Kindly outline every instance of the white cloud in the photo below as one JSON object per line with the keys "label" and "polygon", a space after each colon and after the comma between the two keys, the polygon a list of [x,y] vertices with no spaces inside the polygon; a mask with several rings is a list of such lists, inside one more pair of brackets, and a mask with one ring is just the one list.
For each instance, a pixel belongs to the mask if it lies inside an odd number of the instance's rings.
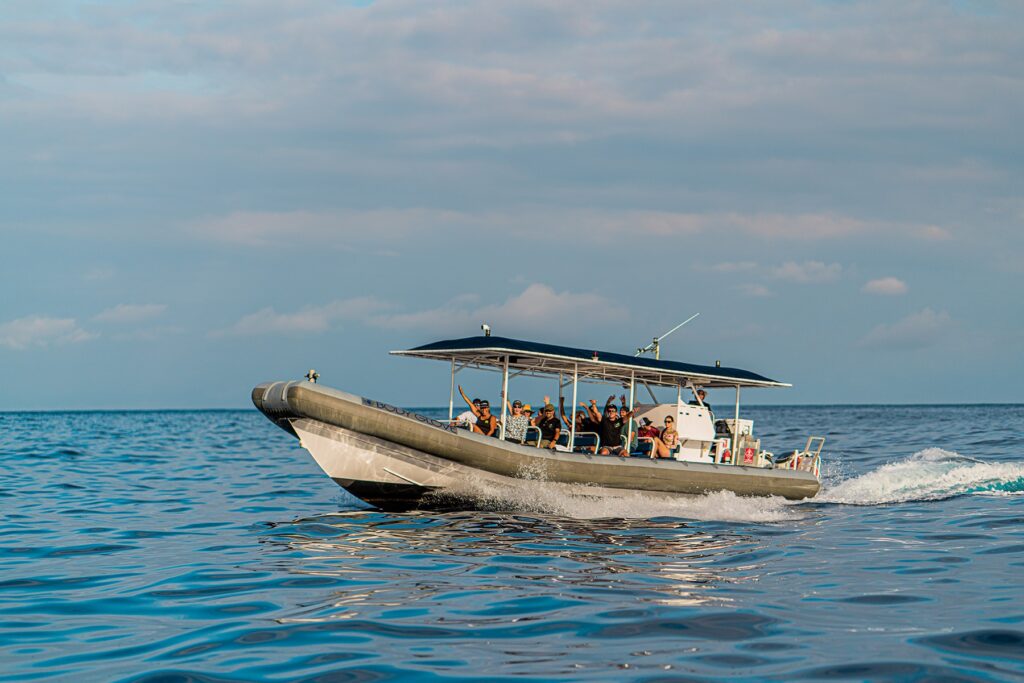
{"label": "white cloud", "polygon": [[757,268],[757,263],[748,261],[744,261],[740,262],[725,262],[712,265],[707,268],[713,272],[728,273],[746,272]]}
{"label": "white cloud", "polygon": [[136,322],[153,318],[161,315],[168,308],[163,304],[120,304],[96,314],[92,319],[98,322],[119,323]]}
{"label": "white cloud", "polygon": [[11,349],[22,350],[33,346],[44,347],[54,345],[83,342],[98,336],[78,327],[74,318],[55,318],[39,316],[29,316],[0,324],[0,346],[5,346]]}
{"label": "white cloud", "polygon": [[628,310],[599,295],[590,293],[557,292],[547,284],[534,283],[518,294],[510,297],[503,303],[472,307],[470,300],[460,297],[439,308],[416,312],[377,316],[372,322],[377,325],[390,328],[415,328],[441,332],[463,329],[473,332],[483,322],[490,324],[497,335],[519,334],[526,332],[539,332],[552,325],[583,329],[615,321],[626,322],[629,318]]}
{"label": "white cloud", "polygon": [[320,306],[308,306],[292,313],[279,313],[270,307],[265,308],[243,317],[229,328],[213,332],[214,336],[278,333],[293,334],[325,332],[331,325],[340,320],[353,319],[364,320],[372,314],[388,309],[391,305],[372,297],[357,297],[333,302]]}
{"label": "white cloud", "polygon": [[937,343],[948,330],[952,321],[947,311],[937,312],[930,308],[926,308],[921,311],[910,315],[894,323],[878,325],[865,335],[860,341],[860,345],[869,348],[892,349],[918,349],[927,347]]}
{"label": "white cloud", "polygon": [[750,297],[763,298],[772,296],[773,294],[768,288],[763,285],[757,284],[744,284],[736,286],[736,290],[742,294]]}
{"label": "white cloud", "polygon": [[790,261],[772,269],[772,276],[777,279],[800,284],[819,284],[832,282],[838,279],[842,271],[842,267],[839,263],[826,264],[820,261],[807,261],[798,263]]}
{"label": "white cloud", "polygon": [[905,294],[908,290],[906,283],[899,279],[891,276],[868,281],[862,288],[862,292],[879,295],[887,295],[892,296]]}

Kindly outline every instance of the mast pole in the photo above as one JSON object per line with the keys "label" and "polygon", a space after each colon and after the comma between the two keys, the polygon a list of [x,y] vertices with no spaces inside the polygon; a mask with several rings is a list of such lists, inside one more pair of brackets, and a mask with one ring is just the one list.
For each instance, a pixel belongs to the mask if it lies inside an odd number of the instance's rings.
{"label": "mast pole", "polygon": [[736,393],[734,418],[732,448],[732,464],[737,464],[737,454],[739,426],[739,414],[740,392],[740,385],[736,385]]}
{"label": "mast pole", "polygon": [[629,399],[629,406],[630,414],[628,424],[627,434],[626,453],[629,454],[631,449],[632,438],[633,416],[632,412],[634,408],[635,382],[635,371],[631,371],[631,375]]}
{"label": "mast pole", "polygon": [[571,453],[574,449],[575,437],[577,394],[578,372],[578,363],[574,363],[573,385],[572,398],[572,421],[570,427],[570,432],[569,447]]}
{"label": "mast pole", "polygon": [[454,378],[455,372],[455,360],[453,356],[451,363],[451,384],[450,389],[449,412],[449,416],[448,418],[450,424],[454,417],[453,409],[454,407],[454,396],[455,382]]}
{"label": "mast pole", "polygon": [[507,397],[509,373],[509,355],[504,356],[503,375],[503,385],[501,399],[501,420],[500,439],[504,441],[506,426],[506,415],[508,403]]}

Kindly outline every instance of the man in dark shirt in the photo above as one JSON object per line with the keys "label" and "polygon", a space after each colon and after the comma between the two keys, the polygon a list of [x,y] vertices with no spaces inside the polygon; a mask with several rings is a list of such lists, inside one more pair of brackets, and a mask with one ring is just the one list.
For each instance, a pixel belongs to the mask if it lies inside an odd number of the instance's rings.
{"label": "man in dark shirt", "polygon": [[600,441],[600,454],[623,455],[628,455],[622,445],[621,433],[625,420],[631,417],[630,411],[621,412],[614,404],[614,395],[606,405],[603,414],[598,412],[596,408],[596,402],[592,400],[589,409],[591,420],[595,422]]}
{"label": "man in dark shirt", "polygon": [[696,392],[698,398],[694,400],[689,401],[689,405],[703,405],[708,411],[711,417],[712,421],[714,421],[713,411],[710,405],[706,399],[706,393],[702,388]]}
{"label": "man in dark shirt", "polygon": [[541,413],[534,421],[534,426],[540,429],[541,433],[540,447],[554,449],[557,444],[561,429],[561,423],[558,417],[555,416],[555,410],[553,405],[549,403],[544,406]]}

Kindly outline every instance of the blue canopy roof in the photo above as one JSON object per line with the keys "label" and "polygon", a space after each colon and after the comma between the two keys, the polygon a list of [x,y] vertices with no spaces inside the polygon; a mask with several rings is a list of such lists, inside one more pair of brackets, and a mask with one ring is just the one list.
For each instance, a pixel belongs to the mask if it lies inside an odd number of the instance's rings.
{"label": "blue canopy roof", "polygon": [[647,383],[674,386],[690,381],[697,385],[712,387],[757,386],[791,386],[749,371],[736,368],[700,365],[589,349],[584,349],[492,336],[476,336],[459,339],[439,341],[403,351],[393,351],[392,354],[446,360],[483,369],[501,369],[508,357],[509,368],[518,374],[543,375],[579,373],[579,378],[615,382],[629,382],[631,378]]}

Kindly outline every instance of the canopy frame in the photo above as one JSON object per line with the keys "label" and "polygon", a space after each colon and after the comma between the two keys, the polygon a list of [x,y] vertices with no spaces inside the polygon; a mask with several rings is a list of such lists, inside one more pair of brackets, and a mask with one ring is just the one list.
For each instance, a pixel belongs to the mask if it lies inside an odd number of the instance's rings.
{"label": "canopy frame", "polygon": [[556,375],[573,375],[577,381],[591,381],[615,384],[626,387],[635,382],[664,387],[673,387],[690,383],[708,388],[759,387],[790,387],[788,383],[780,382],[742,370],[705,366],[689,366],[684,364],[650,359],[636,359],[619,354],[551,346],[495,337],[478,337],[436,343],[412,349],[391,351],[392,355],[441,360],[451,363],[460,370],[466,368],[503,373],[510,372],[512,377],[527,377],[550,378]]}

